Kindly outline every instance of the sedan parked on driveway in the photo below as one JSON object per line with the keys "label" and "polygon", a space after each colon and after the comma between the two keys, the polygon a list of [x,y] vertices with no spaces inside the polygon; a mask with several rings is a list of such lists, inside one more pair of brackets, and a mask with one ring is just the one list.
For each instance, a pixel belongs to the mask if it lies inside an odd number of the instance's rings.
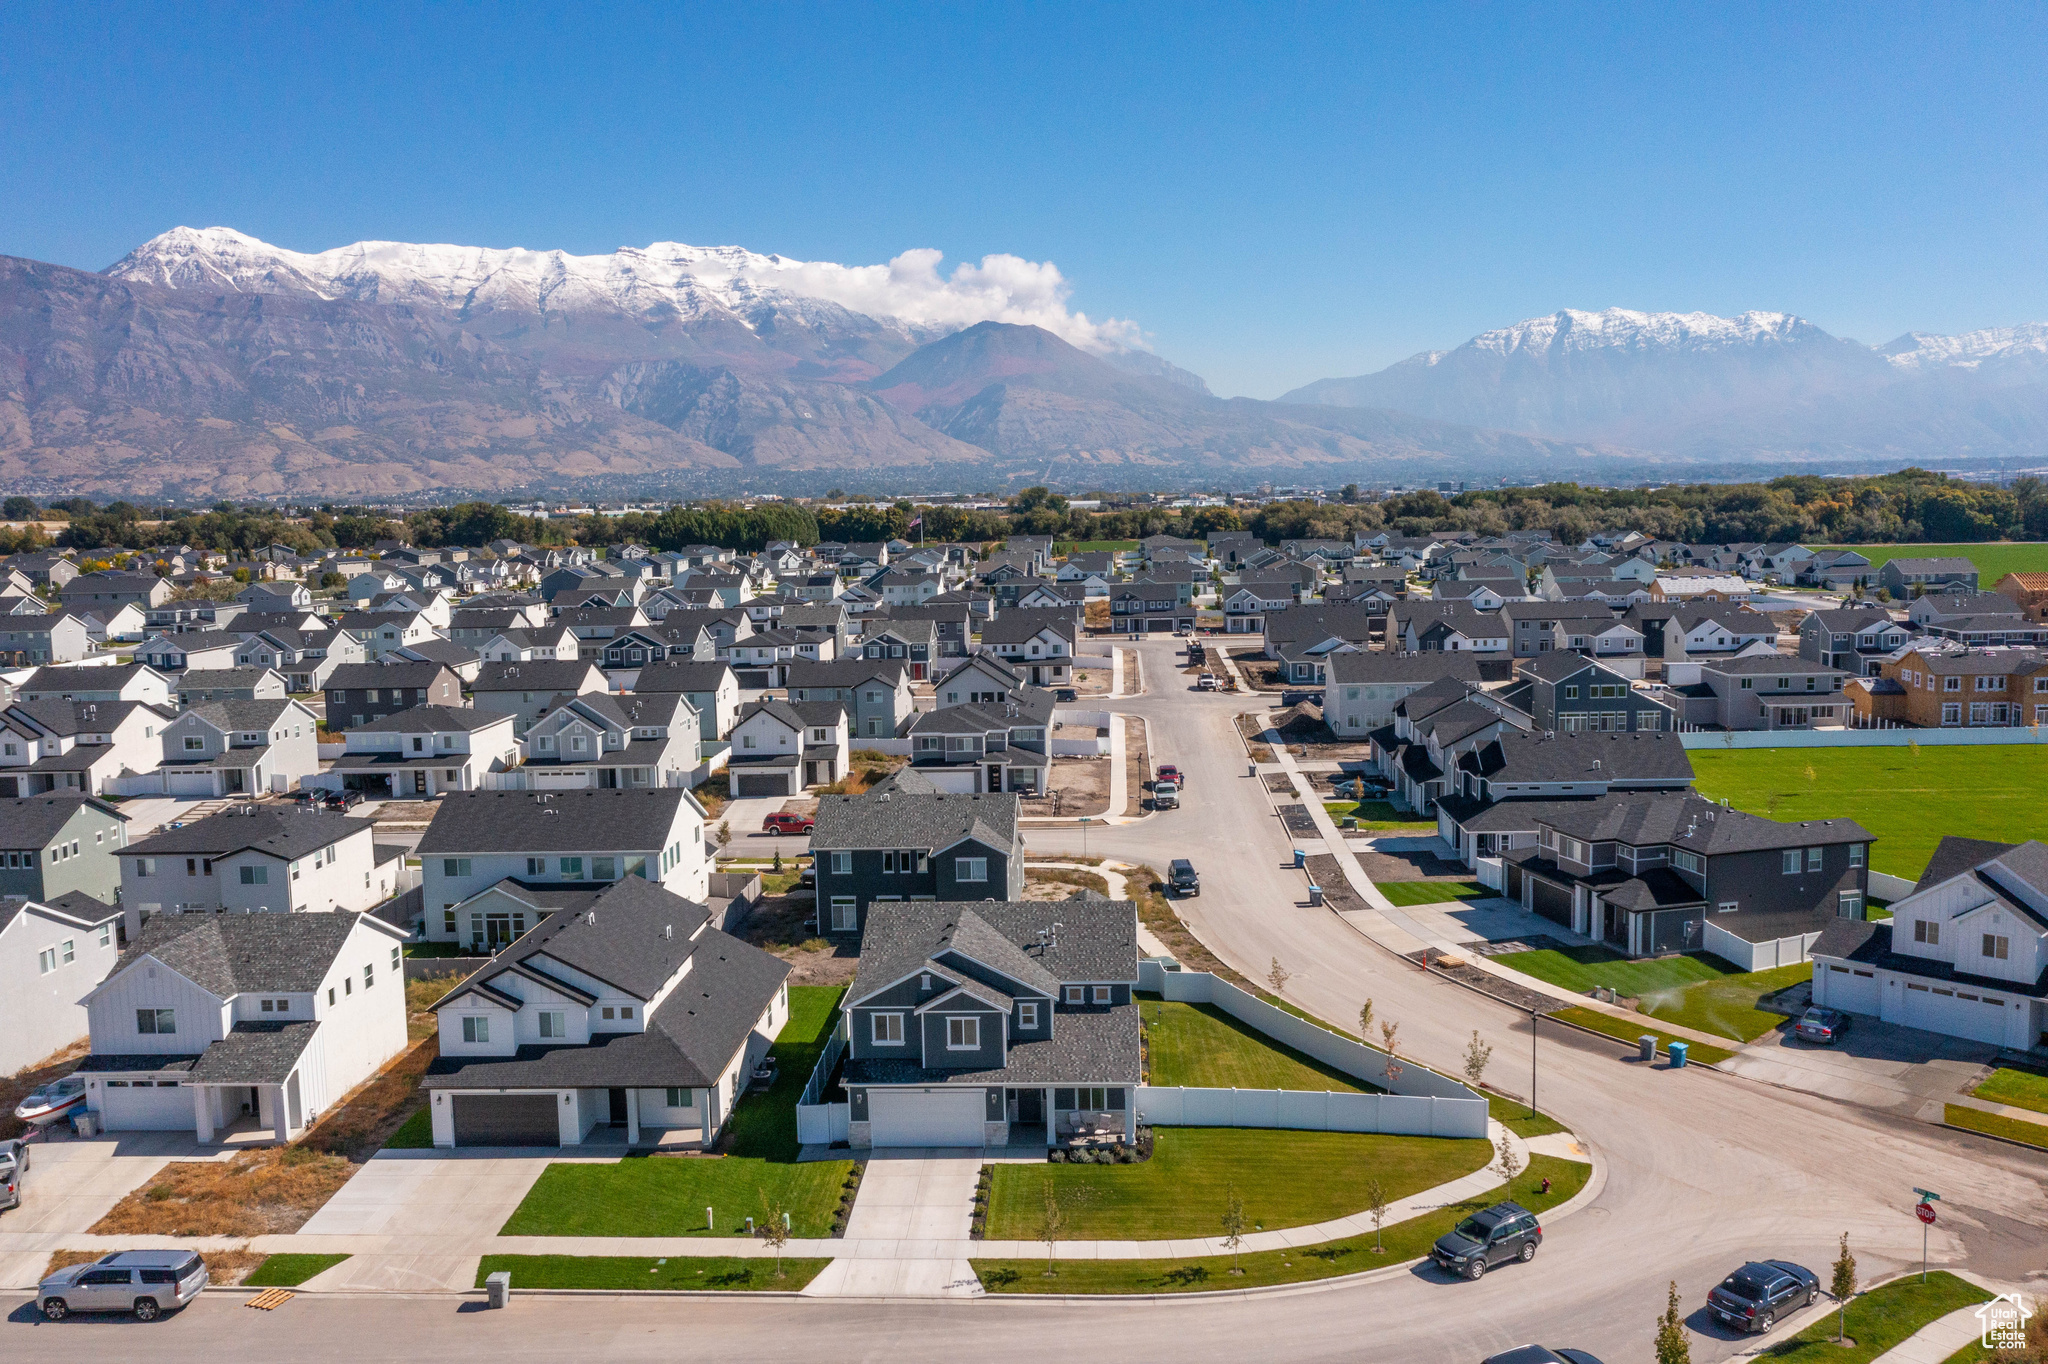
{"label": "sedan parked on driveway", "polygon": [[1725,1324],[1745,1333],[1767,1333],[1784,1316],[1819,1299],[1818,1277],[1811,1271],[1792,1262],[1771,1260],[1746,1263],[1710,1291],[1707,1304],[1715,1316]]}
{"label": "sedan parked on driveway", "polygon": [[162,1312],[184,1307],[204,1289],[209,1278],[202,1258],[188,1249],[114,1252],[90,1263],[65,1268],[42,1279],[36,1298],[43,1317],[53,1322],[76,1312],[131,1312],[141,1321],[155,1320]]}
{"label": "sedan parked on driveway", "polygon": [[29,1154],[27,1144],[18,1139],[0,1142],[0,1209],[10,1209],[20,1205],[26,1172],[29,1166]]}
{"label": "sedan parked on driveway", "polygon": [[1535,1214],[1516,1202],[1502,1202],[1463,1219],[1453,1231],[1435,1241],[1430,1257],[1443,1269],[1475,1281],[1491,1267],[1510,1260],[1531,1261],[1542,1240],[1542,1231]]}
{"label": "sedan parked on driveway", "polygon": [[783,835],[801,834],[808,835],[814,831],[815,817],[795,813],[778,811],[771,813],[764,818],[762,829],[765,833]]}
{"label": "sedan parked on driveway", "polygon": [[1802,1040],[1822,1044],[1832,1044],[1847,1032],[1851,1025],[1850,1016],[1837,1010],[1816,1006],[1808,1008],[1795,1025],[1795,1035]]}

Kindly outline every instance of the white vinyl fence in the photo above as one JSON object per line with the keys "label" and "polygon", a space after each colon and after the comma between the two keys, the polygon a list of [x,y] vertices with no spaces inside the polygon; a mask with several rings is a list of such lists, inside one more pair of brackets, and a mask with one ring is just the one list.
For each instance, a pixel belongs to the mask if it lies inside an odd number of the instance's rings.
{"label": "white vinyl fence", "polygon": [[1497,857],[1479,857],[1475,861],[1477,879],[1484,885],[1496,891],[1501,891],[1504,887],[1504,864],[1502,859]]}
{"label": "white vinyl fence", "polygon": [[796,1106],[797,1125],[800,1142],[806,1145],[824,1145],[849,1139],[850,1104],[823,1102],[826,1085],[846,1046],[846,1023],[843,1015],[836,1024]]}
{"label": "white vinyl fence", "polygon": [[1868,872],[1868,894],[1891,903],[1913,893],[1917,882],[1910,879],[1873,871]]}
{"label": "white vinyl fence", "polygon": [[1751,943],[1709,921],[1705,923],[1702,944],[1703,949],[1740,967],[1745,971],[1757,971],[1808,961],[1812,945],[1821,934],[1816,932]]}

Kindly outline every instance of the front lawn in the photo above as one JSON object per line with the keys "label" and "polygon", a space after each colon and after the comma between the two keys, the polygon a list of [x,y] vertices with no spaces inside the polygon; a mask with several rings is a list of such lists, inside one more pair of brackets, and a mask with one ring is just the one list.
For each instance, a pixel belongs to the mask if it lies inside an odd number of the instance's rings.
{"label": "front lawn", "polygon": [[415,942],[404,945],[403,957],[419,959],[469,958],[477,955],[474,950],[463,944],[450,942]]}
{"label": "front lawn", "polygon": [[1380,1178],[1390,1200],[1440,1185],[1484,1167],[1494,1156],[1487,1141],[1365,1134],[1226,1128],[1154,1128],[1155,1154],[1146,1162],[1128,1165],[996,1165],[986,1237],[1028,1241],[1038,1236],[1046,1183],[1051,1182],[1067,1215],[1069,1239],[1161,1239],[1214,1235],[1226,1200],[1226,1184],[1235,1186],[1250,1222],[1272,1229],[1318,1223],[1361,1211],[1365,1181]]}
{"label": "front lawn", "polygon": [[1632,1046],[1645,1034],[1653,1036],[1659,1049],[1668,1052],[1669,1045],[1675,1041],[1683,1041],[1688,1045],[1688,1061],[1712,1064],[1732,1059],[1734,1052],[1686,1038],[1678,1038],[1659,1029],[1638,1023],[1632,1019],[1619,1018],[1597,1011],[1570,1005],[1547,1016],[1617,1039]]}
{"label": "front lawn", "polygon": [[1269,1038],[1213,1005],[1162,1001],[1155,996],[1140,995],[1139,1002],[1149,1065],[1148,1084],[1161,1086],[1372,1092],[1372,1086]]}
{"label": "front lawn", "polygon": [[[1401,1264],[1425,1256],[1433,1242],[1469,1214],[1508,1198],[1540,1214],[1565,1202],[1583,1187],[1592,1170],[1589,1164],[1538,1155],[1511,1186],[1381,1229],[1379,1252],[1372,1234],[1295,1249],[1242,1254],[1242,1275],[1232,1273],[1233,1256],[1174,1259],[1100,1259],[1055,1261],[1057,1272],[1048,1278],[1045,1258],[977,1259],[971,1263],[989,1293],[1072,1293],[1123,1294],[1219,1291],[1319,1280]],[[1196,1234],[1219,1235],[1218,1210]],[[1541,1185],[1547,1177],[1552,1183],[1546,1194]]]}
{"label": "front lawn", "polygon": [[1569,1131],[1563,1125],[1539,1111],[1532,1115],[1527,1103],[1510,1099],[1498,1093],[1486,1093],[1491,1119],[1526,1139]]}
{"label": "front lawn", "polygon": [[1949,1103],[1945,1108],[1944,1123],[2041,1148],[2048,1149],[2048,1126]]}
{"label": "front lawn", "polygon": [[[720,1157],[634,1157],[614,1165],[551,1163],[502,1229],[502,1235],[731,1235],[749,1215],[759,1220],[772,1204],[790,1213],[796,1237],[829,1236],[834,1212],[851,1168],[851,1161],[800,1162],[794,1110],[832,1028],[843,987],[790,987],[790,1018],[777,1038],[778,1080],[770,1091],[741,1099],[729,1122],[730,1153]],[[706,1224],[705,1207],[712,1207],[715,1224]]]}
{"label": "front lawn", "polygon": [[778,1277],[774,1258],[728,1257],[612,1257],[492,1255],[481,1258],[474,1285],[484,1288],[489,1273],[509,1271],[513,1289],[659,1290],[664,1291],[802,1291],[831,1259],[786,1257],[781,1261],[782,1277]]}
{"label": "front lawn", "polygon": [[1998,1068],[1973,1090],[1974,1097],[2011,1106],[2024,1108],[2048,1114],[2048,1077],[2008,1068]]}
{"label": "front lawn", "polygon": [[285,1253],[268,1255],[242,1282],[245,1287],[297,1287],[316,1275],[348,1259],[350,1255],[342,1253]]}
{"label": "front lawn", "polygon": [[1873,869],[1917,880],[1943,834],[2019,843],[2036,836],[2043,799],[2048,797],[2048,745],[2019,744],[1986,746],[1814,749],[1689,750],[1700,793],[1712,799],[1728,798],[1734,807],[1782,821],[1851,817],[1877,836],[1870,855]]}
{"label": "front lawn", "polygon": [[1397,906],[1410,906],[1489,897],[1499,893],[1477,882],[1445,881],[1415,881],[1411,882],[1379,882],[1375,884],[1391,903]]}
{"label": "front lawn", "polygon": [[394,1150],[432,1149],[434,1145],[430,1110],[423,1106],[402,1123],[384,1143],[382,1149]]}
{"label": "front lawn", "polygon": [[1505,954],[1492,961],[1584,995],[1599,986],[1612,987],[1625,997],[1637,997],[1645,1016],[1749,1042],[1785,1022],[1787,1017],[1755,1008],[1758,999],[1811,977],[1810,962],[1745,974],[1723,959],[1702,952],[1651,959],[1634,959],[1602,946],[1590,945]]}
{"label": "front lawn", "polygon": [[[1768,1348],[1765,1357],[1794,1364],[1866,1364],[1905,1341],[1923,1327],[1952,1312],[1989,1300],[1993,1295],[1945,1271],[1930,1273],[1924,1284],[1918,1274],[1911,1274],[1851,1299],[1844,1315],[1833,1311],[1795,1336]],[[1854,1345],[1840,1346],[1835,1343],[1840,1330]]]}
{"label": "front lawn", "polygon": [[1413,814],[1400,811],[1384,800],[1363,801],[1325,801],[1325,808],[1333,820],[1340,822],[1347,816],[1355,817],[1358,829],[1374,831],[1423,833],[1434,834],[1437,827],[1434,822],[1420,820]]}

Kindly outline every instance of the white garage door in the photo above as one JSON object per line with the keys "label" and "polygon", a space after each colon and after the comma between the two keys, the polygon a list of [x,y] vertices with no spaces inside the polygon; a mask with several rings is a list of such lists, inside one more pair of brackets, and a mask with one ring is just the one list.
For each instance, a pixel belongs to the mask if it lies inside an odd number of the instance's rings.
{"label": "white garage door", "polygon": [[1817,965],[1816,970],[1826,970],[1821,1002],[1828,1007],[1848,1012],[1875,1015],[1879,1014],[1878,991],[1874,971],[1840,965],[1828,965],[1823,968]]}
{"label": "white garage door", "polygon": [[1941,986],[1922,987],[1909,983],[1903,991],[1905,1006],[1902,1021],[1910,1026],[1993,1044],[2003,1044],[2006,1032],[2005,1012],[2009,1006],[2008,997],[1963,987]]}
{"label": "white garage door", "polygon": [[157,1084],[147,1081],[101,1081],[100,1108],[102,1126],[110,1131],[192,1131],[197,1127],[192,1091],[175,1083]]}
{"label": "white garage door", "polygon": [[979,1089],[962,1090],[912,1091],[870,1090],[869,1106],[873,1141],[874,1146],[975,1147],[983,1146],[984,1093]]}
{"label": "white garage door", "polygon": [[212,769],[202,772],[172,772],[166,774],[166,794],[174,796],[209,796],[215,793],[216,777]]}

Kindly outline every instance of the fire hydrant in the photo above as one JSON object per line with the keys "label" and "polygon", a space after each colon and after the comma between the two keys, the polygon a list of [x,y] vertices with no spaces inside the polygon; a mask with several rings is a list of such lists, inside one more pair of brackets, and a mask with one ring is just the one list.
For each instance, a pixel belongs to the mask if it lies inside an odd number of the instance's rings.
{"label": "fire hydrant", "polygon": [[1549,1177],[1544,1177],[1541,1182],[1541,1192],[1546,1196],[1550,1191],[1551,1185],[1551,1181]]}

